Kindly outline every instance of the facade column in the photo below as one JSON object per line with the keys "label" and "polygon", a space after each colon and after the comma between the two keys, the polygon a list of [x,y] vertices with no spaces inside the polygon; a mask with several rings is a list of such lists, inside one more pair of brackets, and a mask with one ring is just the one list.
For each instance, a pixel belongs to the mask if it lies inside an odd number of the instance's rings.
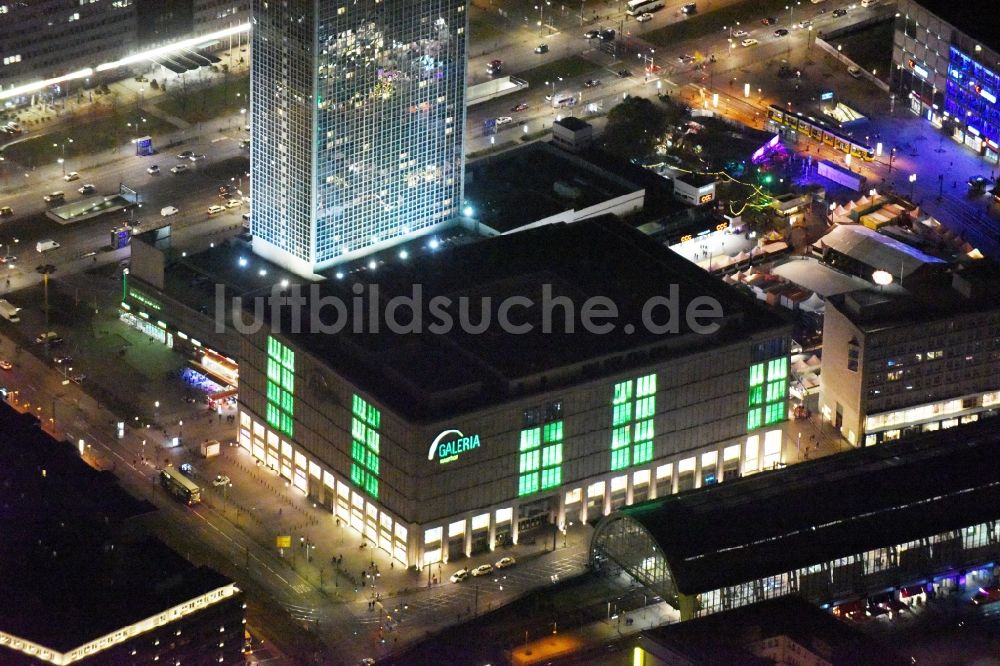
{"label": "facade column", "polygon": [[491,552],[495,550],[496,542],[496,513],[495,509],[491,509],[489,512],[488,541],[488,547]]}
{"label": "facade column", "polygon": [[513,544],[517,546],[519,535],[519,508],[516,504],[512,507],[511,530],[511,539]]}
{"label": "facade column", "polygon": [[634,484],[633,480],[634,476],[634,472],[626,472],[626,492],[625,505],[628,506],[633,504],[634,500]]}
{"label": "facade column", "polygon": [[580,520],[582,524],[587,524],[588,518],[589,501],[587,484],[585,484],[582,489],[582,504],[580,512]]}
{"label": "facade column", "polygon": [[602,515],[607,517],[611,512],[611,479],[605,479],[604,484],[604,495],[603,500]]}
{"label": "facade column", "polygon": [[463,549],[466,557],[470,557],[472,549],[472,522],[471,517],[464,520],[465,527],[464,536],[464,542]]}
{"label": "facade column", "polygon": [[696,462],[694,472],[695,478],[694,487],[698,488],[702,487],[702,466],[701,453],[696,453],[695,458]]}
{"label": "facade column", "polygon": [[650,471],[650,475],[648,487],[648,499],[656,499],[658,496],[658,489],[659,481],[656,476],[657,470],[657,466],[655,466]]}
{"label": "facade column", "polygon": [[[414,523],[410,523],[407,527],[407,563],[410,568],[415,566],[419,568],[423,566],[425,552],[423,540],[423,531],[420,526]],[[336,503],[336,496],[333,501]]]}
{"label": "facade column", "polygon": [[566,508],[565,497],[566,493],[561,488],[559,491],[559,498],[556,519],[556,524],[560,530],[564,529],[566,524]]}

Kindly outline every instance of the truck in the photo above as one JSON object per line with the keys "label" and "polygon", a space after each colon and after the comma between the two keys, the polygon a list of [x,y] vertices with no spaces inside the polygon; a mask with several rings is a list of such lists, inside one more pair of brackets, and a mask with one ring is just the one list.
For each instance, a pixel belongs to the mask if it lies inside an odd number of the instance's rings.
{"label": "truck", "polygon": [[21,308],[15,306],[5,299],[0,299],[0,316],[13,323],[17,323],[20,321],[19,316],[19,312]]}

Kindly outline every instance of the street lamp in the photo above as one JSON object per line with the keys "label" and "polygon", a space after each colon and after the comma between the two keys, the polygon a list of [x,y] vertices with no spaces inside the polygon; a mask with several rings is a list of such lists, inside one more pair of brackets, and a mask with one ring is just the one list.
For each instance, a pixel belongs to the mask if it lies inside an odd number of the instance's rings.
{"label": "street lamp", "polygon": [[49,329],[49,310],[48,289],[49,275],[56,271],[56,266],[49,264],[45,264],[36,267],[36,272],[40,273],[43,277],[44,295],[45,323],[45,354],[48,356],[50,340],[48,333]]}
{"label": "street lamp", "polygon": [[65,176],[66,174],[65,161],[66,155],[66,151],[65,151],[67,143],[73,143],[73,138],[66,138],[61,144],[57,143],[52,144],[53,148],[61,146],[61,158],[57,161],[62,167],[62,175]]}
{"label": "street lamp", "polygon": [[909,175],[908,179],[910,183],[910,199],[912,202],[914,195],[914,185],[917,179],[917,175],[914,173]]}

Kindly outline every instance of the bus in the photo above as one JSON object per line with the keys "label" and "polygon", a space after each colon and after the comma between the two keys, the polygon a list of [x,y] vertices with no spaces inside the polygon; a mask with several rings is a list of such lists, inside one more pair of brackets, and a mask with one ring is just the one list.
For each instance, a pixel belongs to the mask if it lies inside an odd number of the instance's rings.
{"label": "bus", "polygon": [[644,13],[649,13],[663,8],[664,4],[663,0],[628,0],[626,13],[631,16],[638,16]]}
{"label": "bus", "polygon": [[189,479],[183,475],[175,468],[171,467],[167,467],[161,471],[160,478],[160,482],[163,487],[178,499],[189,505],[193,505],[201,502],[201,492],[199,487]]}
{"label": "bus", "polygon": [[875,150],[865,142],[854,138],[830,127],[822,121],[775,105],[769,105],[768,119],[774,126],[784,126],[818,142],[828,145],[840,151],[866,161],[873,161],[875,157]]}

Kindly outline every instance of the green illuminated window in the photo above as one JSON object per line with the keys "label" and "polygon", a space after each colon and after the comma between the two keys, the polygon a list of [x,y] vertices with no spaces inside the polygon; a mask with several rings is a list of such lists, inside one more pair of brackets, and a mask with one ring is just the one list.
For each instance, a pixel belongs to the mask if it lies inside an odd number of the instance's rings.
{"label": "green illuminated window", "polygon": [[352,441],[352,457],[351,480],[377,500],[380,468],[380,434],[378,430],[381,418],[381,411],[356,394],[352,398],[352,421],[351,425]]}
{"label": "green illuminated window", "polygon": [[617,426],[629,423],[632,419],[632,403],[626,403],[613,406],[613,418],[612,422],[614,426]]}
{"label": "green illuminated window", "polygon": [[648,462],[653,458],[653,441],[655,432],[654,419],[656,407],[656,394],[657,379],[655,373],[615,384],[612,401],[611,470],[617,470]]}
{"label": "green illuminated window", "polygon": [[266,411],[266,420],[271,427],[290,437],[294,437],[294,352],[272,336],[267,337],[267,369],[266,396],[268,401]]}
{"label": "green illuminated window", "polygon": [[563,455],[563,422],[560,420],[547,423],[543,426],[521,430],[520,441],[518,495],[522,496],[561,485],[561,467]]}
{"label": "green illuminated window", "polygon": [[[782,356],[763,360],[750,366],[749,379],[747,425],[749,431],[765,425],[769,425],[784,420],[787,414],[788,368],[788,356]],[[773,345],[775,352],[787,352],[785,345]]]}

